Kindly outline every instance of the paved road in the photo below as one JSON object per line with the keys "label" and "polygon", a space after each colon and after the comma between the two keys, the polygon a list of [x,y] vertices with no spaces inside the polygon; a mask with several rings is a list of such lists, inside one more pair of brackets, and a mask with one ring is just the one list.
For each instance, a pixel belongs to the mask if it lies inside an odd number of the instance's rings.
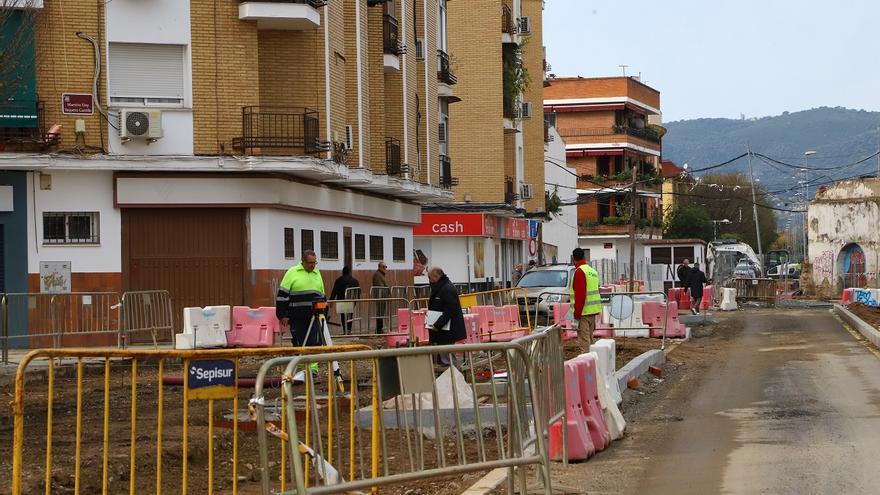
{"label": "paved road", "polygon": [[880,493],[877,474],[880,464],[880,359],[850,335],[828,311],[744,312],[745,329],[737,336],[729,351],[712,366],[680,409],[681,421],[671,422],[662,444],[651,449],[651,460],[635,493],[668,494],[832,494]]}

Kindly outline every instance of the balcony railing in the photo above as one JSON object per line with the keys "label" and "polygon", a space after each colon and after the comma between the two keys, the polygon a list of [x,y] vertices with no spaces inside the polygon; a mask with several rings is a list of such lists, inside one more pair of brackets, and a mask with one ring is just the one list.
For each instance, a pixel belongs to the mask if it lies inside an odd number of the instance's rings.
{"label": "balcony railing", "polygon": [[507,119],[518,119],[521,114],[521,106],[518,101],[511,102],[505,101],[503,104],[503,117]]}
{"label": "balcony railing", "polygon": [[399,36],[398,20],[393,16],[388,14],[384,14],[383,19],[383,49],[385,54],[394,55],[401,55],[403,51]]}
{"label": "balcony railing", "polygon": [[404,174],[408,171],[408,166],[404,165],[401,160],[400,144],[399,140],[392,138],[388,138],[386,141],[386,167],[385,171],[388,175],[397,176]]}
{"label": "balcony railing", "polygon": [[239,3],[249,2],[247,1],[253,2],[257,1],[261,3],[278,3],[297,4],[301,4],[308,5],[314,8],[319,8],[328,4],[328,0],[239,0]]}
{"label": "balcony railing", "polygon": [[438,80],[448,85],[453,85],[457,83],[457,78],[451,70],[450,66],[449,55],[442,50],[438,50]]}
{"label": "balcony railing", "polygon": [[285,155],[312,154],[327,150],[327,146],[320,141],[319,124],[319,115],[317,111],[304,108],[287,107],[247,106],[242,108],[242,136],[233,139],[233,147],[245,154]]}
{"label": "balcony railing", "polygon": [[440,154],[440,184],[442,188],[449,189],[459,184],[458,178],[452,177],[451,159],[448,155]]}
{"label": "balcony railing", "polygon": [[600,136],[627,135],[643,139],[658,144],[661,142],[661,136],[654,132],[648,129],[640,129],[624,126],[611,126],[613,127],[593,128],[560,128],[559,130],[561,137],[583,137]]}
{"label": "balcony railing", "polygon": [[35,149],[42,151],[58,145],[60,141],[60,126],[47,127],[44,115],[44,105],[42,101],[32,100],[7,100],[0,102],[0,146],[4,147],[9,146],[30,150]]}
{"label": "balcony railing", "polygon": [[511,35],[516,34],[517,30],[517,24],[514,19],[512,10],[510,6],[504,3],[502,6],[502,14],[501,12],[502,22],[501,29],[502,33],[510,34]]}

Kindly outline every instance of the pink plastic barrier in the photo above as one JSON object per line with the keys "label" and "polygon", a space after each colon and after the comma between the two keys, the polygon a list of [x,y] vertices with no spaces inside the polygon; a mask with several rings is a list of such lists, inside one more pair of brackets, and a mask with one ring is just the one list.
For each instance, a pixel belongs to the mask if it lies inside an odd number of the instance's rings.
{"label": "pink plastic barrier", "polygon": [[397,335],[386,335],[386,346],[390,348],[405,346],[408,344],[409,338],[410,318],[411,310],[407,308],[397,308],[397,320],[398,322]]}
{"label": "pink plastic barrier", "polygon": [[596,451],[587,426],[587,413],[585,405],[581,401],[580,384],[581,378],[580,367],[570,360],[564,363],[564,381],[566,400],[567,423],[563,425],[559,422],[553,424],[550,429],[549,440],[549,452],[551,459],[559,461],[563,458],[562,427],[566,428],[568,460],[585,460],[592,456]]}
{"label": "pink plastic barrier", "polygon": [[840,303],[842,305],[846,305],[852,303],[855,299],[855,288],[848,288],[843,290]]}
{"label": "pink plastic barrier", "polygon": [[504,314],[509,323],[510,329],[517,329],[524,328],[520,320],[520,316],[519,307],[516,305],[506,305],[501,308]]}
{"label": "pink plastic barrier", "polygon": [[700,310],[705,310],[710,308],[713,298],[713,289],[714,289],[712,285],[708,285],[703,288],[703,294],[700,305]]}
{"label": "pink plastic barrier", "polygon": [[500,333],[503,332],[507,332],[511,330],[510,321],[502,307],[493,307],[492,309],[494,313],[495,331]]}
{"label": "pink plastic barrier", "polygon": [[232,310],[232,328],[226,332],[227,347],[273,347],[275,340],[275,334],[279,332],[279,323],[275,315],[275,308],[268,307],[252,308],[245,306],[235,306]]}
{"label": "pink plastic barrier", "polygon": [[572,360],[578,368],[579,378],[580,402],[584,411],[586,422],[593,445],[598,452],[611,444],[612,438],[606,422],[598,396],[597,378],[596,374],[597,366],[595,358],[591,356],[582,355]]}
{"label": "pink plastic barrier", "polygon": [[[678,310],[677,304],[671,301],[669,309],[666,330],[666,338],[684,338],[686,335],[686,329],[684,324],[679,321]],[[662,336],[658,334],[657,337]]]}
{"label": "pink plastic barrier", "polygon": [[458,342],[467,343],[480,343],[480,323],[479,316],[475,314],[467,314],[462,316],[464,316],[464,320],[466,331],[466,338]]}
{"label": "pink plastic barrier", "polygon": [[570,330],[575,326],[573,322],[565,317],[571,307],[570,303],[556,303],[551,305],[554,324],[559,326],[565,330]]}
{"label": "pink plastic barrier", "polygon": [[666,313],[666,308],[665,303],[658,301],[652,301],[650,300],[642,302],[642,321],[650,327],[652,336],[655,330],[662,331],[662,326]]}
{"label": "pink plastic barrier", "polygon": [[595,321],[595,329],[593,333],[593,337],[600,338],[613,338],[613,325],[609,323],[604,321],[602,314],[597,314]]}

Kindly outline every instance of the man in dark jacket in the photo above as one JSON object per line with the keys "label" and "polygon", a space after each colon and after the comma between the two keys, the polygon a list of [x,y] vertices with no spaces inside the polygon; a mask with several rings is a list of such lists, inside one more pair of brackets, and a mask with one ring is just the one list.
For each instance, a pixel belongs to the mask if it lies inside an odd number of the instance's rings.
{"label": "man in dark jacket", "polygon": [[[441,345],[451,345],[458,341],[466,338],[466,330],[458,293],[454,285],[441,268],[432,267],[428,273],[431,289],[428,307],[429,311],[442,312],[441,316],[434,322],[433,326],[428,328],[429,332],[429,340],[432,344]],[[448,364],[448,356],[440,355],[441,364]],[[449,330],[442,330],[449,323]]]}
{"label": "man in dark jacket", "polygon": [[[344,300],[347,288],[359,288],[359,282],[351,275],[352,271],[351,266],[343,266],[342,275],[335,280],[330,299],[333,300]],[[339,306],[337,306],[337,311],[340,315],[342,328],[345,335],[351,335],[352,323],[350,313],[343,313],[339,312]]]}
{"label": "man in dark jacket", "polygon": [[703,294],[704,285],[707,281],[705,274],[699,269],[699,263],[694,263],[693,267],[690,272],[687,278],[691,296],[694,301],[691,310],[694,315],[699,314],[700,310],[700,305]]}
{"label": "man in dark jacket", "polygon": [[679,287],[684,288],[688,288],[688,278],[690,274],[690,268],[688,259],[684,259],[681,264],[677,267],[676,273],[679,283]]}

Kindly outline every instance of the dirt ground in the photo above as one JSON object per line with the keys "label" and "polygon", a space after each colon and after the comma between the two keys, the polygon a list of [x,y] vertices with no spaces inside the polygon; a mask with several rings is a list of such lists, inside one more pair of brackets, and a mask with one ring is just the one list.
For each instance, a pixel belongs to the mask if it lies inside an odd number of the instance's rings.
{"label": "dirt ground", "polygon": [[847,306],[847,309],[867,323],[876,328],[880,328],[880,308],[875,308],[858,303],[854,303]]}

